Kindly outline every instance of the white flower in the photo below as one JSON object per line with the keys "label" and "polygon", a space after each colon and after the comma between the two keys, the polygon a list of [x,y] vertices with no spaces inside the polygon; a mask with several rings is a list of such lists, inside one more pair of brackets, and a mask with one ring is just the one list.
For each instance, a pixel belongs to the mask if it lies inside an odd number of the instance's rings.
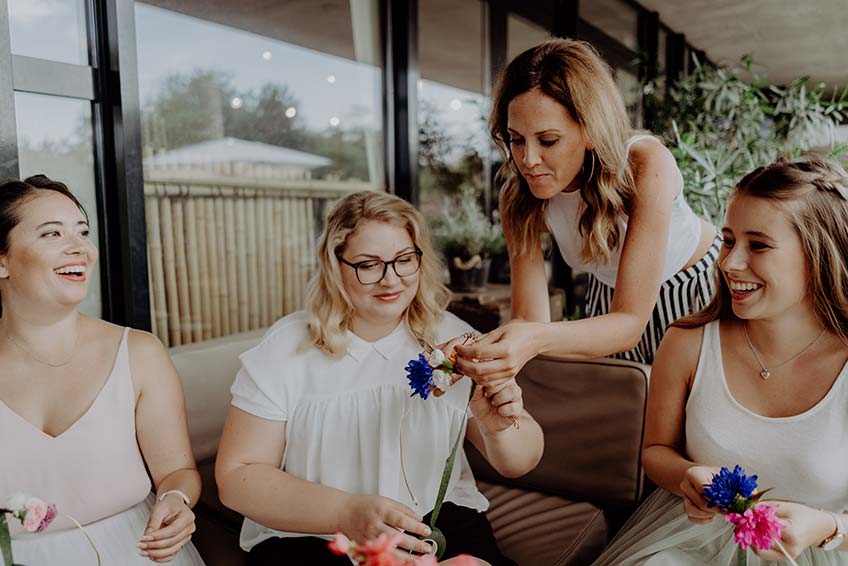
{"label": "white flower", "polygon": [[26,502],[30,499],[29,495],[22,493],[16,493],[9,498],[7,503],[6,508],[13,511],[13,512],[17,512],[25,507]]}
{"label": "white flower", "polygon": [[441,370],[434,370],[432,378],[434,383],[435,387],[443,392],[445,392],[450,388],[451,384],[451,376],[447,373]]}
{"label": "white flower", "polygon": [[442,365],[446,359],[445,355],[440,349],[436,349],[431,352],[428,359],[428,363],[432,368],[436,368]]}

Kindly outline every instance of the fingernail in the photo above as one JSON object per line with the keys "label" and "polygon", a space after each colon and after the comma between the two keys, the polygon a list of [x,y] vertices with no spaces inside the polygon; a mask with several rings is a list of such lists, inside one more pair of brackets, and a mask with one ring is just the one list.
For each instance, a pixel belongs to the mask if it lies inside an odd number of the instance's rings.
{"label": "fingernail", "polygon": [[430,535],[431,533],[431,529],[427,527],[425,529],[425,535]]}
{"label": "fingernail", "polygon": [[144,549],[147,547],[146,543],[142,542],[139,542],[137,546],[138,546],[139,549]]}
{"label": "fingernail", "polygon": [[144,542],[145,541],[149,541],[153,540],[153,537],[148,535],[145,536],[140,539],[140,540]]}
{"label": "fingernail", "polygon": [[148,527],[144,532],[145,535],[151,532],[152,532],[153,529],[150,527]]}
{"label": "fingernail", "polygon": [[144,557],[147,557],[149,555],[148,552],[142,550],[139,554]]}

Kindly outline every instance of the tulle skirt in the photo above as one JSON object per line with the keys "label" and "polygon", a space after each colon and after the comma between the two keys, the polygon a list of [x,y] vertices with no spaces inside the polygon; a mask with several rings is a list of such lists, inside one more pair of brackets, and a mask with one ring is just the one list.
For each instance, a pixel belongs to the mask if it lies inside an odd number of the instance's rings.
{"label": "tulle skirt", "polygon": [[[94,542],[100,555],[102,566],[153,566],[157,563],[139,555],[138,543],[146,527],[154,495],[150,494],[147,499],[120,513],[84,526],[85,530]],[[83,533],[77,528],[36,534],[22,533],[15,536],[12,541],[14,560],[16,564],[28,566],[95,566],[97,561],[94,551]],[[169,564],[173,566],[205,566],[203,561],[190,541],[180,551]]]}
{"label": "tulle skirt", "polygon": [[[594,566],[628,566],[632,565],[649,566],[735,566],[737,547],[733,540],[733,526],[721,517],[716,517],[710,524],[698,525],[690,522],[684,512],[682,499],[665,490],[657,489],[639,508],[595,562]],[[826,551],[816,548],[808,548],[795,559],[799,566],[848,566],[848,552]],[[788,563],[762,560],[748,549],[748,566],[783,565]]]}

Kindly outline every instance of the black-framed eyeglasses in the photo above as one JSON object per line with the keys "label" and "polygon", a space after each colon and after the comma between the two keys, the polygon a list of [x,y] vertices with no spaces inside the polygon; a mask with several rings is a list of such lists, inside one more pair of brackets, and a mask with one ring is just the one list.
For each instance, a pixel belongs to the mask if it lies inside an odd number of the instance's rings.
{"label": "black-framed eyeglasses", "polygon": [[408,277],[415,274],[420,268],[422,251],[417,249],[415,251],[404,253],[389,261],[384,261],[379,259],[367,260],[355,263],[350,262],[338,256],[339,261],[355,269],[356,275],[359,282],[364,285],[373,285],[378,283],[383,280],[387,272],[389,265],[391,265],[396,275],[401,278]]}

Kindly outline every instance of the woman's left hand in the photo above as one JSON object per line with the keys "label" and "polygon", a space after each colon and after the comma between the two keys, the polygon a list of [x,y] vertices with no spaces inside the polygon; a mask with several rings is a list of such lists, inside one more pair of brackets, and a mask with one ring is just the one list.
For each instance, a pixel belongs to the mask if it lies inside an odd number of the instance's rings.
{"label": "woman's left hand", "polygon": [[170,494],[152,507],[146,530],[139,544],[139,548],[142,556],[147,556],[152,562],[163,563],[171,561],[184,545],[188,543],[195,529],[195,515],[178,494]]}
{"label": "woman's left hand", "polygon": [[456,349],[459,356],[457,363],[458,370],[486,388],[487,392],[498,391],[502,385],[515,377],[525,364],[541,351],[540,338],[544,323],[522,321],[515,319],[484,336],[472,345],[458,345]]}
{"label": "woman's left hand", "polygon": [[472,414],[484,432],[493,433],[502,431],[514,425],[520,417],[523,411],[522,390],[514,380],[510,380],[499,388],[497,392],[491,393],[478,386],[475,390],[469,404]]}
{"label": "woman's left hand", "polygon": [[[836,527],[834,520],[827,512],[817,510],[799,503],[784,501],[761,501],[761,503],[777,506],[777,517],[786,526],[782,529],[780,542],[785,550],[793,559],[809,547],[818,546],[821,542],[835,531]],[[763,551],[755,551],[757,555],[765,560],[778,561],[783,561],[787,558],[775,544],[771,549]]]}

